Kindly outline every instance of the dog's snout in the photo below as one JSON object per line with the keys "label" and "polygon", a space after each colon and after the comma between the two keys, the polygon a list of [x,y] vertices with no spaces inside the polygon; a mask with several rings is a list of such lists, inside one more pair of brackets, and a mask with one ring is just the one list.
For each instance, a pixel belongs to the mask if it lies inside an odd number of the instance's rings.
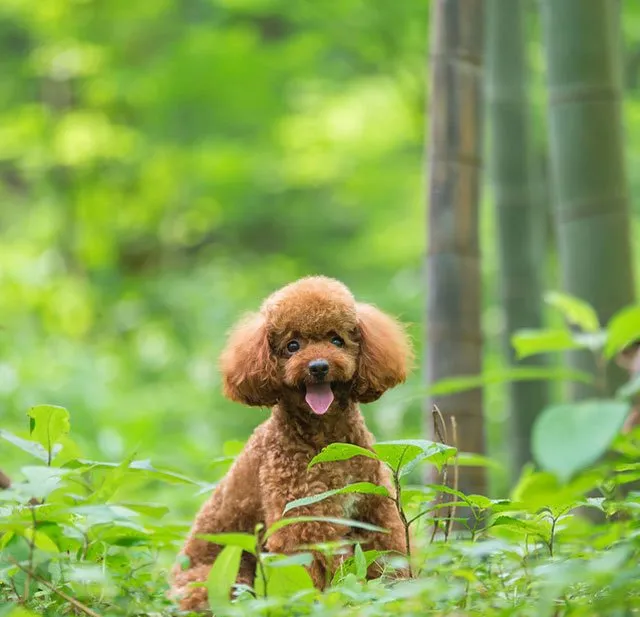
{"label": "dog's snout", "polygon": [[329,370],[329,364],[327,360],[323,359],[316,359],[309,362],[308,367],[310,374],[314,377],[318,378],[322,378],[326,376]]}

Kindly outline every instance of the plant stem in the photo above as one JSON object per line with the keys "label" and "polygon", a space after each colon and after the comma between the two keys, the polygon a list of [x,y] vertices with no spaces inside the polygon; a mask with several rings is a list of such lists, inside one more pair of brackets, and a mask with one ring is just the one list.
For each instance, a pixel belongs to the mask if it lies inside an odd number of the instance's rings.
{"label": "plant stem", "polygon": [[554,543],[555,529],[557,521],[556,517],[552,516],[551,519],[552,521],[550,537],[548,545],[550,556],[553,557],[554,551]]}
{"label": "plant stem", "polygon": [[255,546],[257,567],[263,580],[264,584],[264,595],[265,599],[268,598],[268,594],[267,585],[268,585],[264,563],[262,559],[262,528],[258,526],[255,532],[256,541]]}
{"label": "plant stem", "polygon": [[35,535],[37,522],[33,505],[30,501],[29,506],[32,521],[31,532],[31,536],[29,542],[29,550],[28,561],[29,567],[26,573],[24,588],[24,602],[28,602],[29,596],[30,573],[33,569],[33,562],[35,546]]}
{"label": "plant stem", "polygon": [[408,564],[409,576],[413,579],[412,561],[411,557],[410,536],[410,523],[407,519],[402,506],[402,500],[401,502],[402,492],[399,474],[400,463],[397,468],[399,469],[394,471],[393,476],[395,491],[395,497],[394,502],[403,525],[404,529],[406,552]]}
{"label": "plant stem", "polygon": [[16,561],[9,556],[9,561],[39,583],[69,603],[77,609],[90,617],[101,617],[101,615],[77,600],[58,589],[53,585]]}

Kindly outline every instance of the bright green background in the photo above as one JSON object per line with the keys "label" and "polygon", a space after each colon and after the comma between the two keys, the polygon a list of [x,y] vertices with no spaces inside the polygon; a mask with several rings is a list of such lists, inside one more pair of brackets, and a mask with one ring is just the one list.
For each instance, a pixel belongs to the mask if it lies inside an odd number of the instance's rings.
{"label": "bright green background", "polygon": [[[425,250],[424,159],[428,1],[399,2],[352,0],[155,0],[150,2],[73,0],[3,0],[0,16],[0,424],[24,436],[27,431],[26,409],[39,402],[63,405],[71,410],[73,436],[83,454],[115,462],[136,448],[137,456],[209,481],[213,475],[210,461],[221,453],[224,440],[245,438],[266,413],[229,403],[221,397],[216,362],[227,329],[244,311],[255,309],[266,293],[302,275],[318,272],[343,279],[357,295],[408,321],[420,355],[424,298],[421,263]],[[626,64],[625,114],[630,185],[636,218],[640,196],[640,7],[624,1]],[[420,432],[419,365],[410,382],[364,410],[370,425],[381,439],[415,435]],[[483,320],[487,368],[497,367],[502,315],[497,300],[490,197],[486,195],[483,220],[485,294]],[[546,159],[542,53],[538,43],[530,44],[537,162]],[[502,388],[494,385],[487,392],[491,448],[498,458],[504,454]],[[192,489],[163,488],[158,500],[174,500],[191,513]],[[0,469],[18,470],[17,450],[0,443]],[[547,288],[557,287],[553,251],[549,252]],[[544,172],[540,171],[540,208],[548,201]],[[540,40],[532,2],[532,35]]]}

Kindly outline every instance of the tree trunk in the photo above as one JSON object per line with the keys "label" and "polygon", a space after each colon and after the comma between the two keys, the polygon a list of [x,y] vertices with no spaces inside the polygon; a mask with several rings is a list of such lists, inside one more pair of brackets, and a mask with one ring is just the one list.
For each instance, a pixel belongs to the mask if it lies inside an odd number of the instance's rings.
{"label": "tree trunk", "polygon": [[[505,316],[505,328],[503,336],[503,353],[509,365],[516,361],[511,342],[513,332],[522,328],[539,328],[542,324],[541,294],[544,273],[543,228],[545,221],[545,207],[534,199],[530,139],[530,117],[527,100],[526,35],[522,0],[487,0],[486,65],[486,93],[489,146],[487,150],[489,175],[496,215],[500,298]],[[517,480],[523,465],[531,460],[530,436],[534,420],[546,403],[546,383],[532,382],[512,382],[508,387],[508,408],[510,420],[510,448],[512,456],[512,481]],[[522,364],[539,365],[542,359],[538,356],[525,360]]]}
{"label": "tree trunk", "polygon": [[[594,306],[603,324],[617,311],[635,300],[630,234],[631,226],[624,158],[621,107],[620,45],[615,0],[546,0],[542,3],[549,90],[549,136],[553,187],[556,194],[555,215],[564,290],[587,301]],[[575,368],[594,371],[594,362],[589,353],[572,354],[571,362]],[[592,390],[581,384],[574,386],[572,394],[577,398],[592,395]],[[609,386],[614,387],[623,374],[614,370],[609,376]]]}
{"label": "tree trunk", "polygon": [[[480,374],[482,367],[482,341],[480,324],[481,294],[478,211],[481,165],[483,0],[432,0],[430,27],[431,48],[430,53],[431,76],[430,91],[428,172],[428,252],[426,260],[427,311],[426,332],[426,380],[429,385],[448,377]],[[451,395],[432,397],[426,409],[426,425],[432,433],[431,404],[437,404],[446,419],[455,416],[458,427],[458,446],[461,451],[484,453],[484,428],[481,389]],[[485,493],[485,473],[481,468],[461,468],[459,488],[466,492]]]}

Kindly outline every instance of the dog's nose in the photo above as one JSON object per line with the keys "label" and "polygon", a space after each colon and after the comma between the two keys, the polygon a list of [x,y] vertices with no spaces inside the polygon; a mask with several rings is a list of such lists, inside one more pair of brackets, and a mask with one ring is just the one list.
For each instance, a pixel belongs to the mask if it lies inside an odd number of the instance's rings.
{"label": "dog's nose", "polygon": [[329,364],[327,360],[321,359],[316,359],[309,362],[308,367],[309,371],[313,377],[320,378],[326,376],[329,370]]}

